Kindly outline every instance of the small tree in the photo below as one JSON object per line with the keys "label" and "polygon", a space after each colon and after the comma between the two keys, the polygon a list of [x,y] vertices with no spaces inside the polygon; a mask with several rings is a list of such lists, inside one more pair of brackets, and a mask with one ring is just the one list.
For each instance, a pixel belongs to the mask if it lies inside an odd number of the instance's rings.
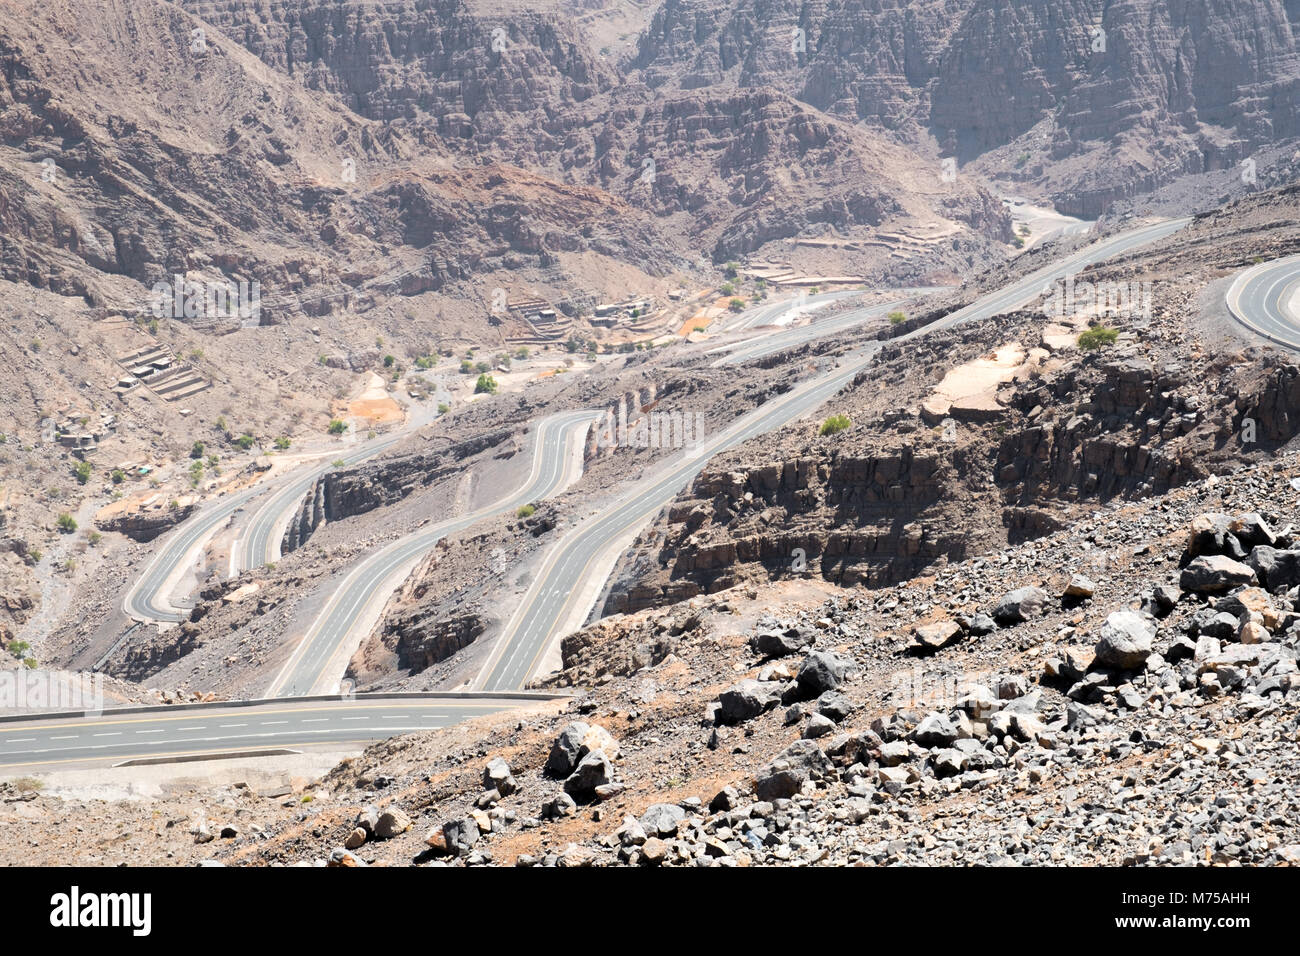
{"label": "small tree", "polygon": [[85,485],[91,476],[93,470],[90,462],[80,461],[74,469],[74,475],[79,484]]}
{"label": "small tree", "polygon": [[1077,343],[1079,348],[1087,351],[1096,350],[1114,344],[1119,334],[1116,329],[1104,326],[1096,326],[1085,331],[1078,336]]}
{"label": "small tree", "polygon": [[330,435],[341,435],[347,431],[347,424],[343,420],[337,419],[332,419],[329,424],[327,430]]}
{"label": "small tree", "polygon": [[291,444],[291,440],[285,436],[279,436],[274,441],[274,445],[277,450],[286,450],[290,448]]}
{"label": "small tree", "polygon": [[739,313],[745,311],[745,302],[740,298],[736,297],[731,299],[729,303],[729,309],[734,313]]}
{"label": "small tree", "polygon": [[494,394],[497,392],[497,384],[491,375],[484,373],[479,375],[475,387],[475,393]]}
{"label": "small tree", "polygon": [[250,433],[244,432],[239,438],[235,439],[235,444],[244,451],[249,450],[256,443],[254,438]]}
{"label": "small tree", "polygon": [[199,459],[203,457],[205,450],[205,443],[201,441],[195,441],[192,446],[189,456],[192,459]]}
{"label": "small tree", "polygon": [[849,417],[844,415],[833,415],[826,419],[821,426],[819,433],[821,435],[832,435],[847,429],[851,426],[851,421]]}

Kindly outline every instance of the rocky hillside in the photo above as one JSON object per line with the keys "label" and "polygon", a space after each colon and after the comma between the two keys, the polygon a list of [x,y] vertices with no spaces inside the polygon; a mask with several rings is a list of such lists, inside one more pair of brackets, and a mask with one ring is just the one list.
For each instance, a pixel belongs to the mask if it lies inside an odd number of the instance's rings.
{"label": "rocky hillside", "polygon": [[653,88],[775,87],[832,115],[860,120],[907,137],[931,136],[940,149],[960,161],[984,172],[1047,190],[1061,210],[1091,219],[1118,197],[1144,192],[1181,174],[1233,165],[1262,147],[1299,135],[1300,62],[1294,4],[1216,0],[1191,5],[1160,0],[1077,0],[1047,5],[1030,0],[929,0],[904,4],[849,0],[826,3],[675,0],[662,5],[642,37],[631,67]]}

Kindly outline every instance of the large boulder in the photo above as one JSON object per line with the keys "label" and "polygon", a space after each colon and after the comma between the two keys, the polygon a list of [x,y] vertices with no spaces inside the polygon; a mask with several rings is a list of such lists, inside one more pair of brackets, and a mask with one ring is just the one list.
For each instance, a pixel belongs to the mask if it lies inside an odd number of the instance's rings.
{"label": "large boulder", "polygon": [[958,730],[946,716],[938,713],[931,713],[920,722],[914,732],[914,738],[918,744],[927,747],[948,747],[958,738]]}
{"label": "large boulder", "polygon": [[919,650],[936,650],[947,645],[960,635],[961,629],[957,622],[950,620],[946,620],[928,624],[916,626],[913,631],[914,638],[913,645]]}
{"label": "large boulder", "polygon": [[1047,600],[1048,596],[1041,588],[1029,586],[1016,589],[1004,596],[995,609],[992,616],[997,623],[1004,626],[1025,622],[1035,618],[1041,614]]}
{"label": "large boulder", "polygon": [[751,641],[751,645],[756,652],[766,657],[781,657],[796,653],[814,642],[815,638],[814,632],[808,628],[789,627],[782,630],[767,630],[758,632]]}
{"label": "large boulder", "polygon": [[800,699],[809,699],[817,697],[828,691],[837,689],[845,678],[850,666],[850,662],[836,653],[828,651],[816,651],[806,656],[795,676]]}
{"label": "large boulder", "polygon": [[1240,543],[1244,549],[1248,550],[1258,546],[1273,546],[1276,542],[1276,536],[1265,520],[1260,514],[1252,512],[1241,515],[1230,523],[1229,530]]}
{"label": "large boulder", "polygon": [[483,777],[483,783],[485,790],[495,790],[503,797],[513,793],[517,788],[517,783],[512,774],[511,769],[504,759],[496,757],[489,761],[484,770]]}
{"label": "large boulder", "polygon": [[685,820],[686,814],[682,808],[673,804],[660,803],[652,805],[643,813],[638,822],[646,835],[653,837],[671,837],[676,835],[679,827]]}
{"label": "large boulder", "polygon": [[608,732],[599,726],[577,721],[566,726],[553,744],[544,770],[547,774],[556,778],[564,778],[571,774],[583,757],[598,749],[610,758],[617,758],[619,754],[618,744]]}
{"label": "large boulder", "polygon": [[1135,669],[1143,666],[1152,652],[1155,628],[1139,614],[1129,610],[1111,613],[1102,628],[1101,636],[1096,646],[1096,661],[1103,666],[1123,670]]}
{"label": "large boulder", "polygon": [[553,777],[563,778],[571,774],[582,756],[581,752],[582,742],[590,728],[584,721],[572,722],[564,728],[553,743],[545,768],[545,773]]}
{"label": "large boulder", "polygon": [[473,818],[465,818],[448,821],[432,829],[426,837],[425,841],[436,855],[465,856],[478,841],[481,833],[479,826]]}
{"label": "large boulder", "polygon": [[1196,516],[1191,523],[1185,553],[1187,558],[1194,558],[1205,555],[1219,555],[1230,549],[1235,542],[1229,542],[1231,520],[1229,516],[1221,513],[1205,513]]}
{"label": "large boulder", "polygon": [[593,797],[597,788],[611,782],[613,775],[613,768],[609,759],[603,751],[595,750],[582,757],[572,774],[564,781],[564,791],[575,799],[586,800]]}
{"label": "large boulder", "polygon": [[778,705],[781,699],[782,687],[778,682],[746,679],[722,692],[715,718],[718,724],[737,724],[757,716]]}
{"label": "large boulder", "polygon": [[831,760],[813,740],[801,739],[793,743],[775,759],[761,770],[756,779],[755,792],[759,801],[769,801],[792,797],[799,793],[806,781],[822,779],[831,769]]}
{"label": "large boulder", "polygon": [[1242,585],[1255,583],[1255,573],[1250,567],[1224,555],[1209,555],[1195,558],[1181,571],[1179,585],[1182,590],[1200,593],[1221,593]]}
{"label": "large boulder", "polygon": [[388,808],[379,815],[374,828],[374,835],[379,839],[389,839],[405,832],[412,826],[412,820],[403,810],[394,806]]}
{"label": "large boulder", "polygon": [[1250,554],[1243,563],[1252,568],[1256,573],[1260,583],[1270,591],[1281,591],[1300,585],[1300,551],[1290,550],[1281,550],[1268,545],[1260,545],[1253,548]]}

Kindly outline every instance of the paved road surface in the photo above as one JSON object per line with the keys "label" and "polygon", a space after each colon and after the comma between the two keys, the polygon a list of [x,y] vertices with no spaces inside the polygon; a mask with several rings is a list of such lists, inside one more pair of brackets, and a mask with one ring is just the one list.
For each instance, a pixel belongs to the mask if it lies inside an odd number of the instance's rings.
{"label": "paved road surface", "polygon": [[576,478],[581,459],[576,453],[598,413],[586,410],[554,415],[539,421],[533,443],[533,468],[528,480],[519,489],[476,511],[425,528],[397,540],[363,559],[335,592],[266,692],[265,697],[334,693],[352,652],[392,593],[439,540],[489,517],[556,494]]}
{"label": "paved road surface", "polygon": [[1257,265],[1241,273],[1232,284],[1226,296],[1228,308],[1236,319],[1251,330],[1273,342],[1300,351],[1300,256],[1292,256]]}
{"label": "paved road surface", "polygon": [[[569,627],[580,626],[599,593],[589,586],[594,568],[601,567],[607,575],[611,557],[702,469],[710,456],[815,411],[869,365],[880,344],[874,344],[831,373],[811,381],[749,413],[725,431],[704,443],[703,453],[674,463],[660,476],[635,483],[619,500],[566,535],[550,554],[516,614],[509,621],[478,678],[477,686],[487,692],[524,687],[553,641]],[[1003,289],[990,294],[928,326],[889,341],[896,343],[963,323],[985,319],[1024,306],[1043,293],[1045,286],[1096,262],[1115,257],[1180,230],[1190,220],[1182,219],[1140,228],[1112,237],[1042,268]]]}
{"label": "paved road surface", "polygon": [[[178,583],[177,578],[193,565],[201,548],[236,512],[267,491],[266,485],[258,485],[243,491],[220,498],[200,508],[199,512],[171,531],[163,546],[153,557],[124,599],[123,610],[135,620],[147,622],[179,622],[188,619],[188,609],[173,602],[172,592]],[[312,464],[291,471],[288,488],[299,490],[299,498],[317,477],[334,466],[330,464]],[[393,435],[371,441],[341,458],[348,464],[353,464],[375,455],[399,441],[401,436]]]}
{"label": "paved road surface", "polygon": [[263,750],[290,749],[328,744],[348,749],[406,732],[433,729],[519,705],[519,698],[444,696],[417,699],[357,699],[308,702],[261,702],[245,706],[215,706],[171,712],[114,712],[95,717],[66,717],[0,722],[0,769],[72,764],[102,764],[149,757],[174,757]]}

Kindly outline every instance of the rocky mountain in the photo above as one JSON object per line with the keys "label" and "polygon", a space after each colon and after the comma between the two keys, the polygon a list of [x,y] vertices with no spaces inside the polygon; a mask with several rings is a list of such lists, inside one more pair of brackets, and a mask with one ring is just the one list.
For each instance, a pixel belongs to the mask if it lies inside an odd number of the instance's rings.
{"label": "rocky mountain", "polygon": [[1300,73],[1296,36],[1300,15],[1294,3],[1209,0],[1199,2],[1071,0],[1048,5],[1029,0],[930,0],[903,4],[873,0],[843,0],[827,3],[676,0],[663,4],[641,39],[632,66],[653,88],[775,87],[829,114],[866,122],[912,140],[928,139],[972,169],[1045,188],[1061,210],[1093,219],[1113,199],[1147,190],[1178,175],[1233,165],[1263,146],[1296,137]]}

